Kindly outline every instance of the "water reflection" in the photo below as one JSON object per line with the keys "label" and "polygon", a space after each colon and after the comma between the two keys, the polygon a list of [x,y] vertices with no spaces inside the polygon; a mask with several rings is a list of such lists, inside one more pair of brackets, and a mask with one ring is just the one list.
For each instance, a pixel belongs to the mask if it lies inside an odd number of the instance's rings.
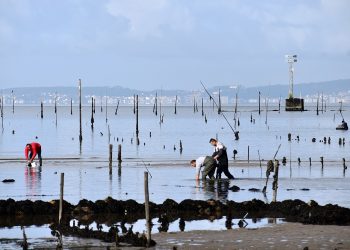
{"label": "water reflection", "polygon": [[35,168],[37,167],[25,167],[25,181],[27,193],[27,196],[32,197],[33,197],[37,196],[41,194],[41,167]]}
{"label": "water reflection", "polygon": [[197,180],[196,181],[196,189],[195,187],[196,193],[198,193],[203,192],[209,199],[213,199],[223,201],[223,202],[227,201],[228,197],[230,182],[229,180],[222,179],[218,180],[206,179],[201,181]]}

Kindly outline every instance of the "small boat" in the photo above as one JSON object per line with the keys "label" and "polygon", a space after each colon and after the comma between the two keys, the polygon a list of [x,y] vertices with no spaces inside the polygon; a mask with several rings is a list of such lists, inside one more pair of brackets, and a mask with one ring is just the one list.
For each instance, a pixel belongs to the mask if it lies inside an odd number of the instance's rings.
{"label": "small boat", "polygon": [[348,130],[348,126],[346,122],[343,120],[341,124],[336,127],[336,130]]}

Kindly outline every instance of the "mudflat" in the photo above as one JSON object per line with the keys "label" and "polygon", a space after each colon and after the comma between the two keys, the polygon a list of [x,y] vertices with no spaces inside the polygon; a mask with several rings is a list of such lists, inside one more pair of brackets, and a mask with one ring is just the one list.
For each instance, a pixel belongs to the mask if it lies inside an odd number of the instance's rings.
{"label": "mudflat", "polygon": [[154,234],[153,238],[157,243],[155,249],[173,249],[173,247],[180,249],[308,249],[350,249],[350,226],[306,225],[298,223],[285,223],[268,227],[253,229],[237,229],[221,231],[197,231],[170,233],[162,233]]}

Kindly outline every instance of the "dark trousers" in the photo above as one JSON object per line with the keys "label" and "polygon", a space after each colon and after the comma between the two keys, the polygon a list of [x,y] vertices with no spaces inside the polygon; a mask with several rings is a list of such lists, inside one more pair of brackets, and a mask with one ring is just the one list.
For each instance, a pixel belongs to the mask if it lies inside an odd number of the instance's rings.
{"label": "dark trousers", "polygon": [[225,163],[219,162],[217,169],[216,177],[217,179],[221,179],[222,171],[226,176],[226,177],[230,179],[234,179],[234,177],[229,171],[228,167],[228,163]]}
{"label": "dark trousers", "polygon": [[208,156],[207,156],[204,161],[203,166],[204,164],[204,170],[202,172],[202,179],[205,179],[207,175],[211,180],[214,176],[215,170],[217,165],[215,161],[212,157]]}
{"label": "dark trousers", "polygon": [[[40,166],[42,166],[42,160],[41,153],[41,149],[42,148],[38,149],[37,153],[39,161]],[[32,152],[30,152],[29,155],[29,159],[33,158],[32,157]]]}

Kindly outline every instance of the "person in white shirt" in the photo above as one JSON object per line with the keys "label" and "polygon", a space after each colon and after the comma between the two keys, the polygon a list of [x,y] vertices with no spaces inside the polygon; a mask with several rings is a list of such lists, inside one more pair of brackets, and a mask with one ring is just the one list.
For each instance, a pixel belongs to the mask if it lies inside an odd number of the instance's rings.
{"label": "person in white shirt", "polygon": [[221,176],[222,172],[230,179],[234,179],[234,176],[229,172],[228,167],[228,159],[226,147],[220,142],[213,138],[211,138],[209,142],[214,148],[214,152],[212,156],[214,160],[218,161],[218,166],[216,176],[217,179],[221,179]]}
{"label": "person in white shirt", "polygon": [[191,166],[196,168],[196,177],[195,175],[196,180],[199,180],[200,174],[201,172],[202,176],[202,179],[205,179],[207,175],[211,180],[212,178],[213,180],[216,167],[216,161],[210,156],[201,156],[195,160],[191,160],[190,164]]}

